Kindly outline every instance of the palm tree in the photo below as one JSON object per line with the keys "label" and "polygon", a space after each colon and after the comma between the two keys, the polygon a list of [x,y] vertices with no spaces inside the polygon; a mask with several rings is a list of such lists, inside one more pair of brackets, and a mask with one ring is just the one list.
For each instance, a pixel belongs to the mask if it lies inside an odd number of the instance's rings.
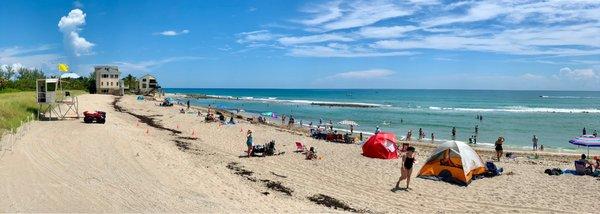
{"label": "palm tree", "polygon": [[130,90],[133,90],[138,88],[138,83],[137,78],[130,74],[123,78],[124,82],[125,85],[129,87]]}

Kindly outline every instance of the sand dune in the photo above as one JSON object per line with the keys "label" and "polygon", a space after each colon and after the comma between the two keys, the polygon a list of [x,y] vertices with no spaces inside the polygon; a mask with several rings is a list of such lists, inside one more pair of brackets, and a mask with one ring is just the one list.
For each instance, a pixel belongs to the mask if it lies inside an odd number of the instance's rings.
{"label": "sand dune", "polygon": [[[100,95],[81,95],[80,109],[107,111],[108,119],[106,124],[83,124],[81,120],[34,122],[29,130],[0,160],[0,210],[6,212],[330,212],[341,211],[316,204],[308,198],[320,194],[340,200],[348,206],[348,211],[371,212],[512,212],[535,213],[543,212],[592,213],[600,207],[597,202],[600,181],[594,178],[566,175],[551,177],[543,173],[544,169],[552,167],[567,168],[573,164],[559,157],[536,160],[503,161],[497,164],[513,174],[475,181],[467,188],[441,182],[413,178],[412,191],[390,192],[399,175],[400,161],[370,159],[362,156],[360,146],[329,143],[268,126],[243,123],[233,126],[221,126],[214,123],[205,123],[194,114],[180,114],[177,107],[160,107],[150,101],[138,101],[132,96],[125,96],[116,104],[139,116],[150,116],[159,126],[183,132],[179,134],[149,126],[128,113],[115,111],[111,104],[115,97]],[[285,151],[283,155],[261,158],[239,158],[245,151],[244,134],[247,129],[253,129],[255,143],[264,143],[275,139],[279,151]],[[296,140],[316,147],[323,160],[306,161],[301,154],[294,153]],[[433,146],[418,146],[419,157],[416,169],[420,168]],[[484,152],[481,157],[488,159],[490,155]]]}

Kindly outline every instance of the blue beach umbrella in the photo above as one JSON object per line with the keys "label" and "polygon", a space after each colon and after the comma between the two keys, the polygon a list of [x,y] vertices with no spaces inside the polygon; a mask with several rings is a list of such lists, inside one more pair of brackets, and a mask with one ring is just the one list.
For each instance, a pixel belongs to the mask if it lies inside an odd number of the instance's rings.
{"label": "blue beach umbrella", "polygon": [[584,136],[576,137],[568,142],[579,147],[580,146],[584,146],[588,148],[588,156],[589,154],[589,148],[592,147],[600,147],[600,138],[593,135],[582,135]]}

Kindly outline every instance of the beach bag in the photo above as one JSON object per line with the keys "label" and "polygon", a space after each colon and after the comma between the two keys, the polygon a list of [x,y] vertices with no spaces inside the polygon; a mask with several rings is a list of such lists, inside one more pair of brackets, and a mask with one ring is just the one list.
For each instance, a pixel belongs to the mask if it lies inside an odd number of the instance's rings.
{"label": "beach bag", "polygon": [[272,142],[267,143],[265,151],[265,155],[269,155],[270,156],[275,154],[275,141],[270,141]]}
{"label": "beach bag", "polygon": [[554,169],[546,169],[545,172],[546,174],[551,175],[557,176],[563,174],[563,171],[561,169],[557,168],[552,168]]}
{"label": "beach bag", "polygon": [[502,168],[498,168],[493,162],[489,161],[487,162],[486,163],[486,167],[488,171],[487,175],[490,177],[492,177],[497,176],[502,174],[503,170]]}

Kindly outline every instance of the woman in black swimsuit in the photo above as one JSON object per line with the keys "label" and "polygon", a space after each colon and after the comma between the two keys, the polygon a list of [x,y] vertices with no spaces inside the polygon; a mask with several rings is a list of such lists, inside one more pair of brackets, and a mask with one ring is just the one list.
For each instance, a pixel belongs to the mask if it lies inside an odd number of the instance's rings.
{"label": "woman in black swimsuit", "polygon": [[407,185],[406,189],[408,190],[412,172],[413,164],[415,163],[416,157],[415,148],[411,146],[412,147],[408,147],[407,152],[407,153],[402,156],[402,162],[401,175],[396,185],[395,189],[399,189],[399,186],[400,182],[406,179],[407,181]]}
{"label": "woman in black swimsuit", "polygon": [[500,159],[503,153],[503,146],[502,146],[504,142],[504,138],[503,137],[499,137],[497,141],[495,143],[495,147],[496,155],[499,162],[500,160]]}

